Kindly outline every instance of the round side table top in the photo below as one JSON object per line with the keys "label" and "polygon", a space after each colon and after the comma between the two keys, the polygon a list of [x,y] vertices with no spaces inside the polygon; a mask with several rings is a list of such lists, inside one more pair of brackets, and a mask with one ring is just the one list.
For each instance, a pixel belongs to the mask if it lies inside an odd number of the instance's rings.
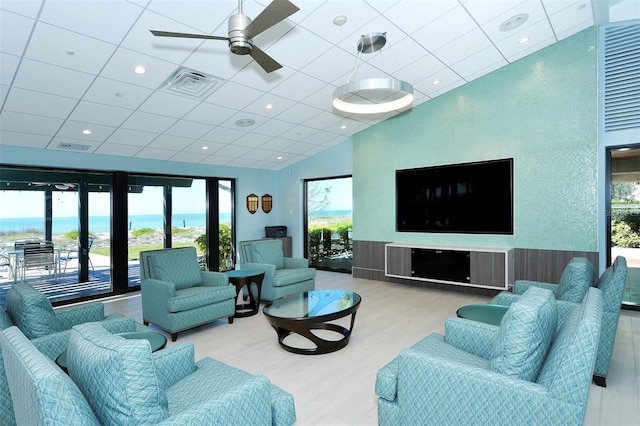
{"label": "round side table top", "polygon": [[259,270],[244,269],[240,269],[238,270],[232,270],[224,272],[225,274],[231,278],[243,278],[256,276],[264,273],[263,271]]}

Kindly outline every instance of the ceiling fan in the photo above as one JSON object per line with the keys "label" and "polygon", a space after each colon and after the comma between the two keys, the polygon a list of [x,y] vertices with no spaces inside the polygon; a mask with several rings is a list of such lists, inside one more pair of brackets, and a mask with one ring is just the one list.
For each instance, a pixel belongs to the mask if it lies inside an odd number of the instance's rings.
{"label": "ceiling fan", "polygon": [[62,182],[31,182],[30,185],[37,186],[54,186],[56,189],[61,190],[66,190],[74,188],[78,185],[74,183]]}
{"label": "ceiling fan", "polygon": [[280,64],[255,45],[252,40],[255,36],[284,20],[300,9],[287,0],[274,0],[253,20],[242,13],[242,0],[238,0],[238,12],[230,17],[228,23],[228,37],[202,34],[195,34],[150,30],[154,36],[221,40],[226,40],[232,53],[240,55],[248,54],[268,73],[277,70],[283,66]]}

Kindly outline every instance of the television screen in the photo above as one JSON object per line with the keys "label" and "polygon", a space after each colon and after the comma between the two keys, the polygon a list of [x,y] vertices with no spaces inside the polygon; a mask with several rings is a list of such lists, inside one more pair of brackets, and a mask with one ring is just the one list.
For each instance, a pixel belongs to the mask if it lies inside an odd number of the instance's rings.
{"label": "television screen", "polygon": [[396,211],[397,231],[406,232],[480,233],[485,234],[513,234],[513,158],[496,160],[413,169],[396,170]]}

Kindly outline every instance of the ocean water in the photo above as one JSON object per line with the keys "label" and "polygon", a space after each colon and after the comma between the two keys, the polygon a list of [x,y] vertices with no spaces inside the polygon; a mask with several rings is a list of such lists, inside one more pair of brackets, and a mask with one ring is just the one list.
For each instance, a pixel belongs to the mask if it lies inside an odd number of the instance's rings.
{"label": "ocean water", "polygon": [[[29,230],[42,230],[44,233],[44,218],[12,218],[0,219],[0,232],[21,232]],[[163,220],[162,215],[133,215],[129,217],[129,229],[132,230],[144,228],[162,229],[163,225]],[[173,227],[205,227],[205,214],[175,214],[172,218]],[[78,229],[78,219],[74,217],[54,217],[52,220],[52,227],[53,233],[64,233]],[[110,232],[110,216],[89,216],[89,231],[93,233],[106,233]],[[351,210],[333,210],[318,213],[313,215],[319,217],[342,216],[347,216],[351,214]],[[220,213],[220,221],[223,223],[231,221],[231,213]]]}

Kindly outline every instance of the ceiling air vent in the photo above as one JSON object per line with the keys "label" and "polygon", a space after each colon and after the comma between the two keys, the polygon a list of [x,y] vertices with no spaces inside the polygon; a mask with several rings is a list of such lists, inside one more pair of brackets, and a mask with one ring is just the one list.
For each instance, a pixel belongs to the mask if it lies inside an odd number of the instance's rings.
{"label": "ceiling air vent", "polygon": [[91,145],[65,142],[60,142],[57,146],[57,148],[69,150],[82,151],[88,151],[91,147]]}
{"label": "ceiling air vent", "polygon": [[195,71],[185,67],[180,67],[164,82],[160,90],[166,92],[195,99],[204,99],[220,86],[223,80],[211,75],[199,71]]}
{"label": "ceiling air vent", "polygon": [[632,24],[630,25],[618,25],[605,28],[604,37],[604,127],[606,133],[634,129],[640,129],[640,24]]}

